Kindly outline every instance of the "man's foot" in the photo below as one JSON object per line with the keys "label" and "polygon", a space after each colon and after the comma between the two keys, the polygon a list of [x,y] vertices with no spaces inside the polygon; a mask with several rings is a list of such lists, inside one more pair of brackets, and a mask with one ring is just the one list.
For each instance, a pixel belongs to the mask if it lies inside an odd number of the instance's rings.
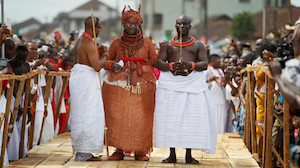
{"label": "man's foot", "polygon": [[113,153],[108,159],[108,160],[117,161],[125,159],[124,158],[124,156],[123,152],[117,151]]}
{"label": "man's foot", "polygon": [[176,163],[177,161],[176,162],[176,157],[170,156],[169,157],[163,160],[162,163]]}
{"label": "man's foot", "polygon": [[191,157],[186,157],[186,163],[189,164],[199,164],[199,161],[190,156]]}
{"label": "man's foot", "polygon": [[144,152],[136,152],[135,155],[135,160],[140,161],[149,161],[149,156],[148,158]]}
{"label": "man's foot", "polygon": [[92,156],[91,158],[86,161],[101,161],[103,160],[99,157],[96,157]]}

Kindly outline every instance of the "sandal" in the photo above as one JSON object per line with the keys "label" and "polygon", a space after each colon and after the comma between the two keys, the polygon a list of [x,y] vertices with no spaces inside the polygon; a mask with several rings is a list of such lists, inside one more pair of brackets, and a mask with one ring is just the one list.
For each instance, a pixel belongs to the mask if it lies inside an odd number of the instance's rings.
{"label": "sandal", "polygon": [[163,160],[162,163],[177,163],[176,157],[173,157],[169,156],[169,157]]}
{"label": "sandal", "polygon": [[149,161],[149,156],[148,158],[144,152],[135,152],[135,160],[140,161]]}
{"label": "sandal", "polygon": [[123,153],[124,152],[115,151],[117,152],[115,152],[110,156],[109,156],[108,160],[117,161],[123,160],[125,156]]}
{"label": "sandal", "polygon": [[85,161],[101,161],[103,160],[99,157],[95,157],[93,156],[89,159]]}
{"label": "sandal", "polygon": [[186,156],[186,164],[199,164],[199,161],[193,158],[194,157],[189,157],[187,158]]}

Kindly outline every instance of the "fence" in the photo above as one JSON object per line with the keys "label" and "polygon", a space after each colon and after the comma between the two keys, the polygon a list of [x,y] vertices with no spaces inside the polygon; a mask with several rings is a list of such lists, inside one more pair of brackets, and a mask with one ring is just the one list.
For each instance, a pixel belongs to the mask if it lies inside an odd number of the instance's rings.
{"label": "fence", "polygon": [[[44,125],[44,123],[47,112],[48,101],[49,99],[54,77],[57,76],[61,76],[63,79],[63,84],[61,92],[58,99],[56,109],[55,111],[54,128],[55,131],[61,107],[61,105],[65,92],[70,74],[69,72],[48,72],[40,70],[35,70],[31,72],[23,75],[0,75],[0,93],[2,93],[2,85],[3,81],[8,81],[9,86],[6,91],[6,107],[4,115],[0,116],[0,128],[2,125],[3,120],[4,122],[3,127],[3,132],[2,145],[0,159],[0,168],[4,167],[4,162],[5,150],[8,144],[8,129],[9,121],[14,122],[19,108],[21,98],[25,91],[24,107],[22,114],[22,122],[21,139],[19,147],[19,158],[23,158],[24,141],[26,121],[26,116],[29,108],[31,107],[30,102],[30,97],[31,83],[33,80],[36,85],[38,81],[38,75],[45,75],[46,79],[46,86],[44,100],[45,104],[45,108],[43,120],[39,139],[38,144],[40,143]],[[29,132],[28,143],[28,149],[31,149],[33,145],[34,125],[35,118],[34,112],[32,116],[31,125],[28,131]],[[14,91],[16,87],[15,94],[15,98],[14,107],[12,113],[10,113],[11,109],[10,108]],[[33,108],[35,111],[35,104],[33,104]],[[69,116],[69,110],[68,112],[68,118]]]}
{"label": "fence", "polygon": [[[289,105],[284,100],[283,109],[283,121],[274,111],[274,94],[279,95],[279,94],[275,89],[275,83],[273,78],[269,71],[268,67],[254,67],[248,65],[245,69],[241,70],[241,74],[246,74],[248,83],[247,82],[246,103],[246,111],[244,131],[244,141],[246,145],[253,155],[257,155],[258,151],[256,134],[258,130],[263,136],[262,161],[262,167],[267,168],[271,168],[272,166],[273,153],[276,157],[285,168],[289,168],[289,142],[290,144],[289,135]],[[254,98],[255,83],[254,72],[261,71],[265,73],[265,80],[266,92],[265,97],[262,101],[264,102],[264,128],[257,124],[256,117],[255,96]],[[273,120],[274,116],[283,126],[283,159],[275,148],[272,141],[272,136]],[[258,94],[256,98],[260,98]]]}

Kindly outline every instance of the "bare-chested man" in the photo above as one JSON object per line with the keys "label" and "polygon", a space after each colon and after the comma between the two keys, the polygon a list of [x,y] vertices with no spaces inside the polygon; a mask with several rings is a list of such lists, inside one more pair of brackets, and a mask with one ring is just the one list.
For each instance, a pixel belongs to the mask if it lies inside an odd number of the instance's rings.
{"label": "bare-chested man", "polygon": [[[175,147],[182,148],[186,148],[186,163],[196,164],[200,162],[193,158],[191,154],[191,149],[200,149],[210,153],[214,153],[216,148],[217,133],[215,117],[209,96],[205,78],[206,76],[205,71],[208,65],[205,46],[194,38],[189,35],[189,31],[191,27],[191,19],[186,16],[180,16],[176,21],[176,27],[178,35],[169,42],[165,42],[161,46],[157,67],[162,71],[158,82],[158,86],[156,94],[156,102],[154,118],[154,145],[157,147],[170,147],[170,156],[162,162],[164,163],[176,163],[176,158]],[[180,33],[182,33],[182,63],[179,62],[181,58],[180,53]]]}
{"label": "bare-chested man", "polygon": [[107,54],[102,54],[99,61],[98,51],[93,41],[93,24],[94,22],[96,36],[98,36],[101,29],[100,20],[95,17],[93,22],[91,17],[88,17],[85,21],[85,31],[75,44],[74,51],[74,59],[75,65],[71,71],[69,86],[70,90],[71,110],[70,118],[71,126],[71,135],[73,151],[76,153],[75,160],[80,161],[96,161],[102,160],[93,156],[92,153],[101,153],[103,149],[104,125],[104,113],[101,92],[101,88],[98,73],[105,63],[107,59]]}

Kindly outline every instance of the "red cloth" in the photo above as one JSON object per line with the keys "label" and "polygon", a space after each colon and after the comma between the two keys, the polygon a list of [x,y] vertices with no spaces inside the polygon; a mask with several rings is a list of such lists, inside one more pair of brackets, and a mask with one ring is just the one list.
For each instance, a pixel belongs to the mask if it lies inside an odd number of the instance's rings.
{"label": "red cloth", "polygon": [[[2,90],[5,90],[8,84],[8,80],[3,80],[2,83]],[[1,93],[0,92],[0,94],[1,94]]]}
{"label": "red cloth", "polygon": [[56,71],[58,71],[58,64],[56,64],[56,63],[53,59],[49,58],[48,58],[49,62],[55,67]]}
{"label": "red cloth", "polygon": [[[69,130],[64,128],[67,127],[66,123],[67,125],[68,114],[66,113],[61,113],[59,116],[59,130],[58,134],[60,134],[67,131]],[[69,103],[69,101],[67,101],[66,104],[66,111],[68,111]]]}
{"label": "red cloth", "polygon": [[59,68],[65,69],[64,68],[64,66],[62,62],[62,61],[61,57],[58,61],[58,65],[57,63],[58,67]]}
{"label": "red cloth", "polygon": [[160,74],[161,71],[154,67],[152,67],[154,73],[158,81]]}

